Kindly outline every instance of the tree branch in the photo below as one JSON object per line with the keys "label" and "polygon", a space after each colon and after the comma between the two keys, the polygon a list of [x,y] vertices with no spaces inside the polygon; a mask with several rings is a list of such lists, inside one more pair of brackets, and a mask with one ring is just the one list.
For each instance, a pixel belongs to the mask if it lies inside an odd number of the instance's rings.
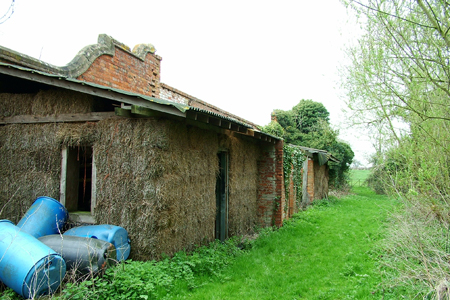
{"label": "tree branch", "polygon": [[11,4],[6,13],[1,17],[0,18],[0,24],[2,24],[8,20],[12,15],[14,12],[14,8],[15,0],[12,0]]}
{"label": "tree branch", "polygon": [[427,17],[430,22],[434,25],[434,27],[439,33],[446,43],[448,48],[450,48],[450,39],[444,33],[441,29],[436,19],[431,16],[430,12],[425,6],[422,0],[417,0],[417,2],[420,7]]}
{"label": "tree branch", "polygon": [[389,16],[405,21],[422,27],[429,28],[435,28],[435,27],[415,22],[390,13],[382,11],[377,8],[374,8],[366,5],[354,0],[353,2],[354,2],[370,10],[372,10]]}

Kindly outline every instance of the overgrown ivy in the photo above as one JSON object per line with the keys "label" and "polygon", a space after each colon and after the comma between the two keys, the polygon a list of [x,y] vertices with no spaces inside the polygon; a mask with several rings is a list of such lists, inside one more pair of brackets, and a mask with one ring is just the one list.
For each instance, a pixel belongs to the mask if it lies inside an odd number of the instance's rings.
{"label": "overgrown ivy", "polygon": [[[295,198],[298,206],[299,206],[303,195],[302,191],[303,183],[302,173],[303,163],[306,159],[304,154],[297,145],[290,144],[284,143],[283,150],[283,169],[285,192],[285,199],[289,199],[289,195],[290,191],[289,186],[291,173],[293,176],[294,192],[296,193]],[[271,123],[261,128],[261,130],[270,134],[283,138],[286,132],[283,127],[276,121],[272,121]],[[280,208],[274,207],[274,213]]]}
{"label": "overgrown ivy", "polygon": [[304,154],[298,146],[288,144],[283,145],[283,171],[284,175],[285,195],[286,199],[289,199],[289,193],[290,191],[289,187],[291,174],[293,177],[294,192],[296,193],[295,198],[298,206],[302,198],[303,182],[302,173],[303,163],[306,159]]}

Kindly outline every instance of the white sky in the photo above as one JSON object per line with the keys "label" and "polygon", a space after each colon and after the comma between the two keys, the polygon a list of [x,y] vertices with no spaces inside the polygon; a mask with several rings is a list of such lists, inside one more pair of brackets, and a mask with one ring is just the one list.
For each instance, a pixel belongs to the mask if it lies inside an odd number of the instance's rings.
{"label": "white sky", "polygon": [[[225,1],[203,0],[162,0],[158,1],[130,0],[125,1],[85,0],[15,0],[14,12],[8,20],[0,25],[0,45],[59,66],[67,64],[83,47],[97,42],[98,35],[104,33],[133,48],[138,43],[152,43],[162,58],[161,71],[161,81],[182,91],[260,125],[267,125],[270,121],[270,114],[275,109],[289,110],[302,99],[310,99],[323,103],[329,112],[333,127],[341,129],[341,138],[349,142],[359,161],[363,161],[372,149],[365,134],[343,128],[341,122],[347,118],[342,112],[345,102],[338,97],[339,89],[338,65],[345,59],[342,50],[354,34],[355,24],[349,24],[346,10],[339,0],[280,0],[276,1],[256,0],[229,0]],[[0,0],[0,18],[8,9],[13,0]]]}

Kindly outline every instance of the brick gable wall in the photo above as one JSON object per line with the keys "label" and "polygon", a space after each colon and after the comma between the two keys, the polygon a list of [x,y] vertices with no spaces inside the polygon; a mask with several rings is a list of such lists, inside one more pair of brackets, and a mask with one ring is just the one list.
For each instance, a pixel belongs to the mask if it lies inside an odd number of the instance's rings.
{"label": "brick gable wall", "polygon": [[161,57],[148,52],[143,60],[132,53],[119,47],[115,47],[115,52],[113,56],[107,55],[101,55],[94,61],[84,73],[77,77],[76,79],[131,92],[146,95],[152,97],[159,98],[160,82],[160,67]]}

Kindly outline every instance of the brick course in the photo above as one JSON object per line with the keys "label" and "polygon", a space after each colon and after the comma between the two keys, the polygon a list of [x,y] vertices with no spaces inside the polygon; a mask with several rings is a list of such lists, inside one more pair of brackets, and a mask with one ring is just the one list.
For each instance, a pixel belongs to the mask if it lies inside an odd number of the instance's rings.
{"label": "brick course", "polygon": [[154,54],[148,52],[143,60],[127,50],[120,47],[115,47],[115,52],[113,56],[105,54],[98,57],[89,67],[84,73],[77,77],[76,79],[131,92],[146,95],[152,97],[159,98],[160,84],[160,66],[161,58]]}
{"label": "brick course", "polygon": [[258,215],[261,227],[273,226],[274,225],[278,227],[282,226],[285,215],[285,198],[283,174],[283,141],[279,140],[275,146],[267,146],[263,151],[262,159],[258,163],[259,172],[258,197],[259,204],[258,209]]}

